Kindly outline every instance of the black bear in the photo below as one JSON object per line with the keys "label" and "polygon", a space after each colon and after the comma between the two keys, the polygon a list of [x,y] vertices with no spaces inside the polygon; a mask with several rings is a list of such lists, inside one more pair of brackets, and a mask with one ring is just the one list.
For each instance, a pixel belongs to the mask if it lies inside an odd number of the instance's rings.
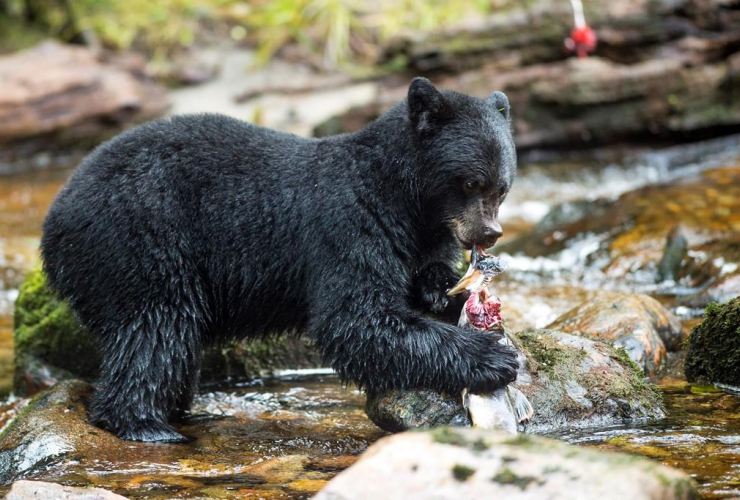
{"label": "black bear", "polygon": [[506,95],[496,91],[486,100],[436,88],[425,78],[412,81],[407,98],[359,132],[320,139],[299,138],[218,115],[177,116],[145,124],[117,136],[88,155],[56,198],[45,221],[41,250],[50,285],[68,302],[81,321],[99,338],[103,359],[99,383],[90,406],[91,421],[127,440],[180,442],[186,439],[169,425],[188,408],[197,385],[201,352],[205,343],[283,332],[307,332],[325,360],[343,378],[370,392],[409,387],[455,392],[467,387],[476,392],[488,392],[516,379],[516,354],[491,337],[460,328],[433,315],[458,315],[460,304],[450,304],[444,292],[460,278],[452,269],[463,247],[492,246],[502,234],[496,215],[515,177],[516,159]]}

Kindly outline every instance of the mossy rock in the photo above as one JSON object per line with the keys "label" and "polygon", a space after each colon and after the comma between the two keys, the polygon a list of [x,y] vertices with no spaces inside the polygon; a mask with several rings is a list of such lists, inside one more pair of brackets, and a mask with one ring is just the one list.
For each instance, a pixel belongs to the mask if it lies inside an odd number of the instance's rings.
{"label": "mossy rock", "polygon": [[21,287],[15,309],[14,322],[15,363],[14,390],[21,395],[29,395],[49,386],[59,380],[75,376],[90,380],[97,377],[100,361],[99,351],[95,340],[79,322],[65,302],[61,300],[48,288],[45,275],[39,268],[28,273]]}
{"label": "mossy rock", "polygon": [[662,419],[665,415],[661,392],[644,377],[642,370],[630,358],[626,351],[603,342],[553,330],[522,331],[517,337],[526,360],[526,367],[520,371],[516,385],[529,399],[535,411],[532,421],[526,430],[537,433],[547,433],[564,428],[601,426],[630,422]]}
{"label": "mossy rock", "polygon": [[315,496],[314,500],[342,500],[376,498],[494,499],[517,499],[588,500],[597,499],[664,500],[695,500],[699,498],[696,482],[685,473],[638,456],[609,452],[533,436],[512,436],[506,432],[478,429],[442,428],[424,432],[408,432],[383,438],[369,448],[356,463],[333,479]]}
{"label": "mossy rock", "polygon": [[[618,349],[606,343],[553,330],[537,330],[508,335],[517,343],[520,354],[520,368],[515,386],[525,394],[534,408],[534,416],[524,430],[534,433],[552,433],[566,428],[613,425],[636,421],[660,419],[665,416],[661,392],[646,380],[641,370],[623,349]],[[443,395],[427,390],[405,391],[397,390],[367,397],[366,414],[379,427],[392,432],[408,429],[434,427],[441,425],[470,426],[470,421],[459,395]]]}
{"label": "mossy rock", "polygon": [[712,303],[705,310],[703,321],[692,330],[688,340],[688,345],[686,359],[684,367],[686,378],[691,382],[722,384],[736,387],[740,387],[740,296],[723,304]]}
{"label": "mossy rock", "polygon": [[[15,312],[15,364],[14,391],[20,395],[28,395],[49,387],[58,381],[75,378],[91,381],[97,378],[101,359],[99,347],[94,337],[80,323],[65,301],[61,300],[48,288],[45,275],[39,268],[30,272],[21,286]],[[268,374],[279,369],[311,368],[321,366],[321,358],[305,337],[276,336],[253,342],[245,341],[210,347],[204,352],[201,381],[207,384],[217,383],[227,380],[243,380]]]}

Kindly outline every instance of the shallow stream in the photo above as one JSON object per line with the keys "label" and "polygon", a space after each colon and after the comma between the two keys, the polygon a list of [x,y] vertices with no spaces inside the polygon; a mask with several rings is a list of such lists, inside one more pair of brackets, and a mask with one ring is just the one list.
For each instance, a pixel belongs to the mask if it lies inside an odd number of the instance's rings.
{"label": "shallow stream", "polygon": [[[363,414],[364,397],[352,388],[343,388],[332,375],[279,378],[205,392],[196,400],[195,415],[183,431],[199,439],[187,446],[151,445],[145,455],[135,453],[92,467],[71,463],[47,475],[57,481],[101,486],[132,497],[161,498],[207,496],[218,497],[307,498],[335,474],[351,464],[366,447],[383,435]],[[508,242],[533,227],[554,205],[583,199],[612,198],[642,186],[663,182],[681,183],[710,168],[737,167],[740,156],[740,138],[734,137],[697,145],[654,151],[631,152],[608,151],[556,160],[530,155],[523,160],[517,180],[501,214]],[[669,415],[663,422],[561,433],[555,437],[583,445],[633,452],[690,472],[700,483],[704,498],[726,498],[740,496],[740,398],[709,388],[692,387],[680,380],[681,369],[668,371],[661,381]],[[594,272],[588,258],[599,244],[586,233],[553,258],[510,257],[510,269],[496,287],[504,305],[504,315],[514,329],[543,326],[602,288],[649,293],[677,314],[687,327],[695,324],[701,311],[685,307],[676,301],[683,291],[678,287],[658,283],[635,272],[626,279],[612,277],[609,273]],[[38,263],[37,246],[44,213],[71,170],[55,169],[0,177],[0,394],[9,394],[12,380],[12,309],[23,274]],[[22,403],[10,403],[0,410],[0,424],[17,411]],[[671,224],[671,214],[666,211],[665,224]]]}

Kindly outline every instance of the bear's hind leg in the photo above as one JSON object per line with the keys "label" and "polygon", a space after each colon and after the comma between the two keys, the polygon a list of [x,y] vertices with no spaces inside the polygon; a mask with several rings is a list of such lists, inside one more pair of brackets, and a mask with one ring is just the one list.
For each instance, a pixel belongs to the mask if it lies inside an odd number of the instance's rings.
{"label": "bear's hind leg", "polygon": [[117,331],[102,333],[101,340],[104,356],[99,386],[91,402],[91,420],[97,425],[113,432],[123,439],[148,442],[185,442],[189,440],[175,431],[168,422],[180,403],[189,399],[197,377],[200,352],[200,328],[194,316],[176,308],[159,306],[151,308],[134,320],[130,320]]}
{"label": "bear's hind leg", "polygon": [[182,422],[186,417],[191,406],[198,389],[198,385],[200,377],[200,368],[199,363],[195,363],[195,366],[191,366],[191,373],[194,373],[194,376],[188,377],[185,383],[185,385],[169,417],[170,421],[175,422]]}

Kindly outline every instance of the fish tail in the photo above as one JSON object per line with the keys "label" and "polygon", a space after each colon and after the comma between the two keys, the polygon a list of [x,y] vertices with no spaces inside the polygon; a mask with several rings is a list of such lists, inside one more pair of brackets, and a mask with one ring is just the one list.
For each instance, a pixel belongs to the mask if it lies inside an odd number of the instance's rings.
{"label": "fish tail", "polygon": [[506,386],[506,392],[507,400],[516,419],[517,423],[525,423],[530,421],[534,414],[534,410],[530,402],[522,392],[513,386]]}

